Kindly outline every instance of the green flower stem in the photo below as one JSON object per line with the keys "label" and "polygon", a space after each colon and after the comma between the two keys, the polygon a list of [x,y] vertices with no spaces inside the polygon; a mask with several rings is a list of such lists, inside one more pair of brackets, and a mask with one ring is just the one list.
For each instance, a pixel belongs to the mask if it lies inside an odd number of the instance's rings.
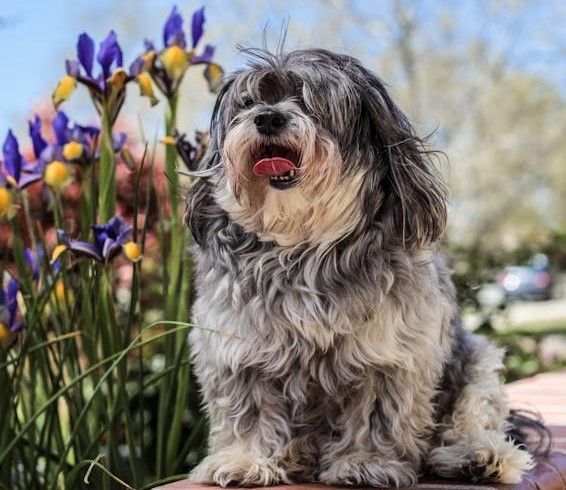
{"label": "green flower stem", "polygon": [[63,207],[60,193],[52,191],[50,191],[53,201],[54,205],[53,206],[53,210],[56,228],[64,230],[64,220]]}
{"label": "green flower stem", "polygon": [[[131,351],[160,340],[181,331],[187,332],[190,328],[196,328],[226,336],[233,339],[238,340],[235,336],[225,332],[210,328],[196,326],[188,323],[172,321],[157,321],[146,326],[128,345],[125,349],[110,356],[104,358],[85,369],[75,378],[70,380],[50,396],[39,409],[20,426],[19,430],[5,446],[0,446],[0,469],[11,454],[12,449],[33,427],[45,411],[55,404],[60,397],[68,393],[94,373],[104,368],[102,375],[93,388],[91,393],[75,422],[71,432],[68,436],[68,440],[72,441],[82,426],[84,419],[92,404],[97,398],[106,380],[114,371],[119,364],[124,361],[127,356]],[[143,337],[155,327],[169,324],[172,328],[146,339]],[[60,466],[57,473],[65,463],[67,454],[71,445],[70,441],[60,454]]]}
{"label": "green flower stem", "polygon": [[90,261],[83,261],[79,264],[80,276],[80,300],[81,304],[80,313],[80,324],[84,333],[82,344],[85,353],[89,361],[89,366],[94,364],[98,361],[97,348],[97,322],[92,320],[97,317],[93,314],[97,309],[95,293],[99,290],[98,286],[99,278],[95,271],[94,264]]}
{"label": "green flower stem", "polygon": [[36,251],[36,240],[35,233],[33,227],[33,223],[30,210],[28,196],[26,191],[21,192],[22,199],[25,219],[28,230],[29,239],[31,244],[31,248]]}
{"label": "green flower stem", "polygon": [[[11,405],[14,397],[12,384],[6,358],[8,351],[4,351],[0,350],[0,360],[3,364],[0,368],[0,385],[5,390],[3,394],[0,398],[0,413],[5,414],[11,414],[13,411]],[[14,466],[13,459],[17,456],[13,453],[8,453],[5,464],[0,465],[0,481],[9,482],[12,476],[11,473]],[[13,426],[11,422],[0,424],[0,447],[5,447],[13,438]]]}
{"label": "green flower stem", "polygon": [[[177,153],[176,148],[172,145],[166,145],[166,173],[168,177],[168,195],[171,215],[170,226],[170,250],[167,262],[166,277],[168,286],[166,293],[166,319],[183,321],[187,318],[179,317],[177,313],[177,304],[179,297],[179,286],[183,279],[182,268],[182,257],[185,245],[183,229],[181,228],[179,212],[180,199],[179,198],[179,180],[177,172]],[[176,91],[169,101],[169,112],[166,122],[166,134],[171,136],[176,126],[178,95]],[[173,347],[167,353],[170,360],[174,355],[175,349]]]}
{"label": "green flower stem", "polygon": [[109,264],[104,264],[102,271],[99,300],[99,304],[102,321],[100,325],[101,329],[100,334],[107,350],[104,354],[110,355],[116,352],[120,349],[121,345],[119,338],[119,330],[114,307],[112,287],[111,270]]}
{"label": "green flower stem", "polygon": [[15,218],[10,220],[11,229],[12,233],[13,245],[12,245],[14,260],[19,280],[20,285],[27,294],[31,305],[36,296],[34,287],[32,283],[32,279],[29,274],[28,267],[25,261],[25,246],[20,227],[18,222]]}
{"label": "green flower stem", "polygon": [[96,208],[94,208],[93,195],[93,183],[94,181],[92,173],[94,169],[94,166],[89,167],[83,166],[81,168],[81,180],[80,203],[79,202],[80,210],[80,222],[82,238],[87,241],[90,231],[90,225],[96,222]]}
{"label": "green flower stem", "polygon": [[[57,474],[62,468],[67,454],[71,447],[72,441],[81,427],[92,403],[100,393],[104,384],[126,358],[131,351],[169,336],[174,335],[179,331],[186,331],[195,326],[188,323],[159,321],[149,325],[140,332],[123,350],[105,358],[91,366],[74,379],[70,381],[51,396],[39,410],[27,419],[16,436],[5,447],[0,450],[0,466],[8,455],[13,447],[32,426],[45,410],[51,405],[56,402],[58,398],[66,393],[90,374],[113,361],[111,365],[107,367],[92,391],[75,422],[71,432],[68,437],[68,442],[60,456],[61,460],[56,472]],[[170,330],[157,334],[148,340],[143,340],[144,334],[159,325],[164,324],[174,326]],[[203,330],[216,332],[226,335],[224,332],[202,327]]]}
{"label": "green flower stem", "polygon": [[[123,401],[122,393],[125,389],[127,365],[118,366],[115,373],[108,377],[108,403],[111,408],[108,413],[110,423],[108,451],[108,465],[111,470],[116,471],[120,474],[124,474],[123,461],[119,452],[120,442],[120,405]],[[120,333],[120,328],[117,322],[112,287],[111,269],[110,264],[105,264],[103,270],[101,293],[100,295],[102,316],[105,322],[101,325],[101,335],[107,339],[106,343],[108,350],[105,354],[106,356],[121,352],[123,347]]]}
{"label": "green flower stem", "polygon": [[108,111],[103,111],[101,115],[100,155],[98,200],[101,223],[106,223],[115,215],[116,207],[116,173],[115,164],[114,145],[112,133],[112,123],[109,118]]}
{"label": "green flower stem", "polygon": [[[179,202],[178,185],[178,177],[176,165],[177,161],[177,152],[175,146],[167,144],[169,145],[165,145],[166,153],[166,173],[169,180],[168,193],[169,200],[172,210],[172,219],[178,219],[178,213],[173,211],[178,209]],[[173,136],[176,127],[177,119],[178,96],[178,92],[175,92],[168,100],[169,110],[166,119],[166,136]]]}
{"label": "green flower stem", "polygon": [[[183,358],[188,356],[186,334],[180,333],[165,340],[165,367],[175,366],[173,375],[161,383],[158,413],[157,446],[157,476],[160,477],[175,472],[175,457],[178,453],[181,432],[190,376],[190,366],[182,364]],[[188,317],[188,293],[190,281],[190,267],[184,257],[189,235],[182,225],[180,217],[180,197],[179,180],[177,172],[177,152],[174,146],[166,144],[166,171],[168,178],[168,195],[170,210],[169,246],[164,246],[165,316],[166,320],[186,321]],[[168,99],[169,109],[166,120],[166,135],[172,136],[176,127],[177,120],[178,92]]]}

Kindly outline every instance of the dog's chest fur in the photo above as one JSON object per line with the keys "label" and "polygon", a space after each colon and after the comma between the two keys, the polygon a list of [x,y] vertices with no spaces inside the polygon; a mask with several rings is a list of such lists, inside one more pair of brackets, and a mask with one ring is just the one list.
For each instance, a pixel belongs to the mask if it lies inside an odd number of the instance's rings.
{"label": "dog's chest fur", "polygon": [[[454,313],[454,305],[438,290],[447,287],[433,252],[374,254],[370,243],[359,240],[328,251],[302,250],[282,252],[272,245],[252,239],[225,229],[215,231],[218,239],[195,251],[198,296],[193,310],[195,324],[216,329],[233,334],[237,339],[196,330],[190,335],[197,351],[218,352],[217,364],[229,367],[232,371],[253,368],[269,379],[281,379],[284,387],[299,383],[314,383],[328,393],[336,393],[345,385],[353,386],[357,383],[366,383],[371,371],[385,372],[389,369],[431,378],[439,376],[449,348],[448,325]],[[309,393],[313,387],[304,386],[291,392]],[[416,289],[422,292],[417,299],[406,289]],[[412,271],[409,275],[400,274],[408,268]]]}

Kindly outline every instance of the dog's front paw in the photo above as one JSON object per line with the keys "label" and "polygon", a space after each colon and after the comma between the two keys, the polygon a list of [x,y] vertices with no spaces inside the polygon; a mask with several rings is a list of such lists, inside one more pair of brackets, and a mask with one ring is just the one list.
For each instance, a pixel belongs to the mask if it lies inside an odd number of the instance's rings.
{"label": "dog's front paw", "polygon": [[225,487],[231,485],[237,485],[247,487],[275,485],[285,483],[290,483],[286,475],[285,470],[277,466],[275,462],[268,458],[252,454],[244,449],[226,449],[207,456],[189,475],[190,480],[201,483],[212,483]]}
{"label": "dog's front paw", "polygon": [[417,481],[417,475],[415,470],[410,463],[393,460],[387,460],[375,454],[367,453],[356,453],[337,458],[326,470],[324,470],[320,475],[321,482],[331,485],[386,487],[414,486]]}
{"label": "dog's front paw", "polygon": [[452,478],[457,477],[469,478],[473,483],[488,482],[511,484],[520,482],[524,473],[535,465],[529,453],[519,448],[502,436],[499,438],[494,437],[488,438],[481,443],[465,444],[457,444],[436,448],[430,453],[429,464],[434,472],[440,476]]}

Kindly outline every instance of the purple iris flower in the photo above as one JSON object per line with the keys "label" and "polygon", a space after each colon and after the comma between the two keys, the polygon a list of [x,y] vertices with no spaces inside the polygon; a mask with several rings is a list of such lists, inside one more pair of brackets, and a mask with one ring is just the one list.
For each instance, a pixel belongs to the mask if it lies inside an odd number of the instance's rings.
{"label": "purple iris flower", "polygon": [[24,252],[24,258],[27,265],[32,274],[32,278],[36,281],[40,278],[40,262],[44,256],[43,251],[43,247],[41,247],[41,252],[38,246],[37,255],[32,249],[26,248]]}
{"label": "purple iris flower", "polygon": [[67,74],[75,78],[82,83],[96,92],[106,93],[109,88],[109,79],[115,70],[123,67],[123,60],[122,51],[118,43],[116,34],[112,30],[108,35],[101,43],[96,58],[101,68],[101,72],[96,76],[93,75],[94,62],[95,56],[95,44],[92,38],[86,33],[82,33],[79,37],[77,44],[77,56],[78,60],[67,60],[66,64]]}
{"label": "purple iris flower", "polygon": [[33,170],[24,159],[19,150],[18,142],[10,129],[3,146],[3,161],[0,162],[0,186],[5,187],[10,186],[22,189],[41,179],[42,173]]}
{"label": "purple iris flower", "polygon": [[[41,264],[46,263],[46,259],[45,252],[44,248],[42,244],[38,244],[35,250],[28,248],[24,249],[24,256],[25,262],[30,271],[32,275],[32,278],[36,281],[40,278],[41,272]],[[61,264],[59,260],[55,260],[51,265],[51,270],[55,273],[60,270]]]}
{"label": "purple iris flower", "polygon": [[22,322],[18,319],[17,310],[17,296],[19,288],[19,285],[16,279],[10,278],[7,285],[7,288],[0,287],[0,324],[2,325],[11,333],[15,332],[21,328]]}
{"label": "purple iris flower", "polygon": [[[66,60],[67,79],[71,77],[88,88],[96,108],[100,115],[104,110],[108,110],[111,123],[113,124],[123,104],[125,97],[125,85],[136,78],[140,73],[140,63],[137,59],[130,67],[128,73],[123,67],[123,54],[114,31],[110,31],[108,35],[100,44],[98,52],[96,52],[94,40],[87,34],[83,32],[79,37],[77,44],[77,60]],[[61,90],[62,95],[55,98],[57,105],[68,97],[69,91]],[[101,69],[95,75],[95,59]],[[141,69],[143,69],[143,61],[141,61]]]}
{"label": "purple iris flower", "polygon": [[94,238],[94,243],[79,241],[73,241],[69,239],[65,232],[58,230],[58,235],[59,239],[65,247],[76,255],[89,257],[97,261],[105,263],[114,258],[121,250],[123,245],[128,242],[131,235],[132,227],[123,221],[119,216],[115,216],[109,222],[104,225],[95,225],[92,227]]}
{"label": "purple iris flower", "polygon": [[163,43],[166,48],[173,45],[177,45],[185,49],[186,47],[186,41],[185,34],[183,30],[183,17],[178,13],[176,5],[174,6],[164,26],[163,35]]}
{"label": "purple iris flower", "polygon": [[[123,57],[121,48],[118,43],[116,34],[112,30],[105,40],[101,44],[97,55],[97,59],[102,69],[102,75],[105,80],[111,76],[113,72],[112,66],[115,65],[114,70],[123,66]],[[84,35],[88,37],[85,33]]]}
{"label": "purple iris flower", "polygon": [[[99,158],[98,140],[100,133],[100,129],[93,126],[84,126],[76,124],[69,126],[69,120],[64,112],[58,111],[52,123],[53,130],[56,136],[57,143],[62,149],[69,143],[73,142],[81,144],[85,151],[84,156],[78,161],[84,161],[91,163]],[[126,133],[113,133],[114,151],[117,152],[123,148],[126,140]]]}
{"label": "purple iris flower", "polygon": [[160,89],[167,97],[171,97],[177,89],[182,79],[184,73],[191,65],[200,64],[206,64],[205,77],[209,83],[210,91],[215,91],[218,87],[223,74],[222,68],[212,61],[215,49],[212,45],[206,45],[201,54],[196,54],[195,50],[203,35],[205,18],[204,6],[193,13],[191,23],[191,49],[187,52],[187,42],[185,33],[183,29],[183,19],[175,6],[166,21],[163,30],[163,41],[164,49],[158,52],[151,41],[145,41],[146,52],[142,57],[146,62],[146,67],[153,79]]}
{"label": "purple iris flower", "polygon": [[197,170],[200,161],[208,145],[208,134],[198,131],[196,131],[194,144],[186,138],[186,134],[180,133],[179,131],[175,130],[173,137],[178,154],[186,166],[189,171],[193,171]]}
{"label": "purple iris flower", "polygon": [[42,138],[41,129],[42,123],[40,118],[37,114],[34,120],[29,122],[29,134],[32,141],[34,153],[37,159],[48,145],[46,141]]}
{"label": "purple iris flower", "polygon": [[[29,122],[30,133],[37,162],[35,164],[38,172],[44,169],[45,165],[53,160],[70,161],[83,164],[92,164],[98,160],[99,154],[98,142],[101,129],[93,126],[84,126],[74,123],[71,127],[68,116],[62,111],[58,111],[52,122],[52,127],[56,140],[54,144],[47,144],[41,134],[41,120],[37,115],[34,120]],[[126,133],[113,133],[114,151],[118,152],[124,147],[126,139]],[[70,143],[81,151],[74,156],[72,146],[65,148]]]}
{"label": "purple iris flower", "polygon": [[203,26],[205,21],[204,12],[204,7],[202,7],[193,13],[191,26],[192,28],[192,46],[194,50],[201,38],[203,34]]}

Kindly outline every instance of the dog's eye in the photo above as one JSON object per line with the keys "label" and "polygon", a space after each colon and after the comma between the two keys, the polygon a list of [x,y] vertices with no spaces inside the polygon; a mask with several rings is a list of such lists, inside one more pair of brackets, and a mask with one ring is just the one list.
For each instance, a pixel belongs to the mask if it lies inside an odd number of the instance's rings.
{"label": "dog's eye", "polygon": [[248,108],[252,106],[254,102],[250,95],[248,94],[243,94],[241,98],[242,106],[246,108]]}

